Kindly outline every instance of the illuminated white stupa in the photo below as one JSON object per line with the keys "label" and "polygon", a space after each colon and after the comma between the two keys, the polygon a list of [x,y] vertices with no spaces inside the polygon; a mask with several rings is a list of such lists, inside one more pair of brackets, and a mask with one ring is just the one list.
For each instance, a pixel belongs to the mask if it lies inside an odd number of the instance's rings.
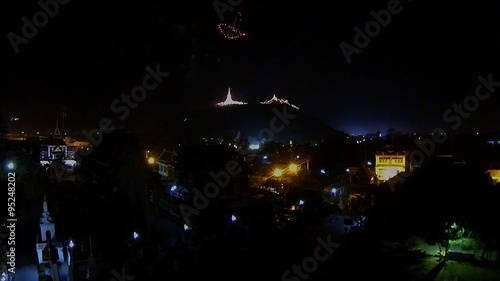
{"label": "illuminated white stupa", "polygon": [[237,101],[232,100],[230,89],[229,87],[228,89],[228,93],[225,101],[223,102],[216,103],[216,106],[223,106],[240,105],[244,105],[248,103]]}
{"label": "illuminated white stupa", "polygon": [[284,100],[276,97],[276,95],[272,95],[274,96],[270,99],[259,103],[264,104],[270,104],[274,102],[277,102],[282,104],[286,104],[298,110],[300,108],[290,103],[289,102],[288,100]]}

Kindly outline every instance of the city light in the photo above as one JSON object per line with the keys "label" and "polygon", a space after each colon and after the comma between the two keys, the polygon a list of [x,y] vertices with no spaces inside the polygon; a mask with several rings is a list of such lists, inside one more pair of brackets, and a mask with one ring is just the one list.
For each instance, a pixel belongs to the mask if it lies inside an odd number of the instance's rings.
{"label": "city light", "polygon": [[177,187],[175,184],[174,186],[172,186],[170,190],[173,191],[174,191],[178,188]]}
{"label": "city light", "polygon": [[139,236],[140,235],[136,232],[133,232],[133,237],[135,241]]}
{"label": "city light", "polygon": [[289,169],[290,171],[295,173],[296,172],[298,171],[298,166],[295,164],[290,164]]}
{"label": "city light", "polygon": [[154,164],[155,163],[155,159],[153,157],[149,157],[151,158],[148,158],[148,163],[150,164]]}
{"label": "city light", "polygon": [[399,170],[396,168],[387,168],[382,174],[382,180],[388,180],[398,174]]}
{"label": "city light", "polygon": [[332,193],[336,193],[337,191],[337,189],[336,188],[332,188]]}
{"label": "city light", "polygon": [[323,169],[321,169],[320,172],[322,174],[326,174],[326,171]]}
{"label": "city light", "polygon": [[186,231],[190,229],[190,227],[186,224],[184,224],[184,230]]}
{"label": "city light", "polygon": [[367,165],[371,166],[373,164],[371,163],[373,162],[369,161],[368,160]]}
{"label": "city light", "polygon": [[282,176],[283,172],[283,170],[281,169],[275,169],[273,173],[274,176],[278,177]]}
{"label": "city light", "polygon": [[71,248],[75,247],[74,246],[74,242],[71,240],[70,239],[69,246]]}
{"label": "city light", "polygon": [[237,217],[234,215],[231,216],[231,221],[234,222],[238,221],[237,220]]}
{"label": "city light", "polygon": [[299,203],[300,206],[304,205],[304,201],[302,200],[300,200]]}
{"label": "city light", "polygon": [[7,165],[7,167],[9,170],[13,170],[15,167],[14,163],[13,162],[9,162]]}
{"label": "city light", "polygon": [[258,150],[260,147],[260,145],[258,144],[252,144],[248,147],[252,150]]}

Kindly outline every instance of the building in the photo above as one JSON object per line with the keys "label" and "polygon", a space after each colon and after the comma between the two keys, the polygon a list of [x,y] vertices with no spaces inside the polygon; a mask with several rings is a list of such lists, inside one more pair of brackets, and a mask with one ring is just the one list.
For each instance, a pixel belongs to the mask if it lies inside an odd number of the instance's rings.
{"label": "building", "polygon": [[411,171],[412,168],[409,159],[409,151],[403,150],[387,150],[383,151],[378,151],[375,155],[375,171],[377,178],[379,182],[384,182],[398,174],[398,173]]}
{"label": "building", "polygon": [[500,169],[489,169],[485,172],[490,175],[492,179],[494,184],[498,184],[500,181]]}
{"label": "building", "polygon": [[162,175],[162,180],[170,181],[174,180],[174,169],[173,162],[176,155],[175,151],[170,151],[164,150],[160,155],[158,158],[157,162],[158,168],[158,174]]}
{"label": "building", "polygon": [[55,229],[55,224],[51,216],[48,211],[48,206],[45,198],[44,198],[42,215],[40,219],[40,232],[41,236],[38,236],[36,247],[38,258],[38,264],[45,275],[50,276],[54,280],[60,280],[60,270],[59,265],[65,262],[63,251],[63,247],[61,242],[56,242]]}

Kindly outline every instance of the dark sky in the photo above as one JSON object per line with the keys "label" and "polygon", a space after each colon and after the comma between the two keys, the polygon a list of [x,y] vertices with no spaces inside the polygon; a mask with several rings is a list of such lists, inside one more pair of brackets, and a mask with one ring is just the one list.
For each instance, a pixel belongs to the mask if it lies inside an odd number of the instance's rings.
{"label": "dark sky", "polygon": [[[234,99],[257,102],[270,98],[273,94],[289,100],[333,127],[351,133],[385,132],[392,127],[404,132],[430,131],[437,126],[449,131],[454,122],[443,122],[443,112],[474,93],[480,75],[500,82],[500,19],[495,1],[462,2],[452,1],[401,1],[402,12],[392,15],[389,22],[348,64],[339,46],[341,41],[354,46],[355,27],[364,28],[373,18],[369,11],[385,9],[391,1],[274,1],[244,0],[231,11],[224,12],[224,22],[231,23],[239,11],[242,16],[240,29],[248,35],[241,39],[231,40],[221,37],[216,30],[220,20],[212,1],[139,1],[131,3],[71,0],[65,5],[60,4],[59,11],[25,44],[20,44],[17,55],[8,39],[9,31],[22,36],[23,15],[32,21],[33,15],[42,9],[36,1],[8,1],[1,10],[3,36],[1,54],[0,112],[4,115],[3,121],[13,131],[53,131],[55,121],[64,105],[68,108],[65,126],[68,132],[96,128],[102,118],[107,117],[119,123],[118,115],[109,108],[113,101],[142,83],[148,64],[171,74],[134,109],[126,119],[142,130],[148,130],[195,105],[215,103],[225,98],[227,87],[231,87]],[[500,87],[466,118],[457,130],[500,130],[500,119],[497,108],[500,104]],[[17,123],[7,122],[12,115],[21,118]]]}

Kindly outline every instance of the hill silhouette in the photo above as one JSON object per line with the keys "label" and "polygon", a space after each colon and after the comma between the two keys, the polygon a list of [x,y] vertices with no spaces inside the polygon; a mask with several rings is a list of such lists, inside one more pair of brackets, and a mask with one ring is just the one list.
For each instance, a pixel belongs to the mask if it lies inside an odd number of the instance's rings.
{"label": "hill silhouette", "polygon": [[202,140],[236,138],[247,139],[251,142],[256,141],[270,140],[278,142],[288,142],[292,140],[302,143],[311,142],[318,142],[330,137],[339,136],[345,134],[340,131],[330,127],[310,114],[294,108],[285,104],[247,104],[245,105],[236,105],[223,107],[209,106],[197,107],[166,122],[164,126],[153,133],[180,140],[182,142],[196,142]]}

